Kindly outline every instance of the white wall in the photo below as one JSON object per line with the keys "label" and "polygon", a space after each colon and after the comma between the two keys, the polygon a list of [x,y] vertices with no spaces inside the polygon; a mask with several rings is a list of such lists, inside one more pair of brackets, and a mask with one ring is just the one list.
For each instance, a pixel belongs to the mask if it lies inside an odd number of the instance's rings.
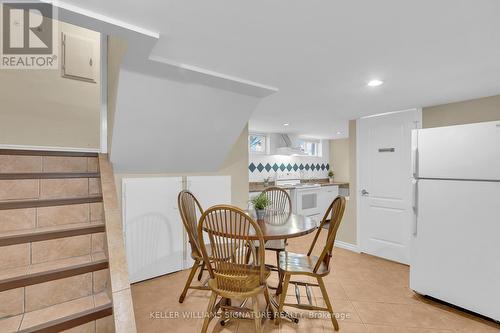
{"label": "white wall", "polygon": [[[96,83],[61,77],[61,60],[57,70],[26,70],[4,69],[0,70],[0,144],[36,146],[52,146],[82,148],[99,148],[100,141],[100,33],[59,21],[59,33],[68,33],[88,39],[95,43],[93,59]],[[60,45],[58,51],[63,52]]]}
{"label": "white wall", "polygon": [[121,69],[119,79],[117,104],[114,120],[113,136],[110,156],[117,173],[173,173],[210,172],[217,171],[221,168],[231,149],[244,129],[251,114],[261,99],[207,86],[171,80]]}

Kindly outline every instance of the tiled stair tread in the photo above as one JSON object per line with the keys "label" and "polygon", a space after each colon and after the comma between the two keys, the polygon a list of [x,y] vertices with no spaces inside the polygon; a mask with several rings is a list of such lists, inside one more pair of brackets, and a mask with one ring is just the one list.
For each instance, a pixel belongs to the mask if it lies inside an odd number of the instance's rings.
{"label": "tiled stair tread", "polygon": [[88,222],[56,225],[44,227],[38,227],[30,229],[25,229],[0,232],[0,239],[5,237],[9,237],[17,235],[21,236],[22,235],[28,235],[38,233],[52,232],[61,231],[65,230],[78,229],[91,226],[104,226],[104,223],[101,221],[93,221],[92,223]]}
{"label": "tiled stair tread", "polygon": [[23,243],[40,241],[54,239],[62,238],[95,233],[104,232],[105,224],[101,222],[99,223],[86,223],[70,224],[53,226],[30,229],[26,229],[4,232],[0,233],[0,246],[5,246]]}
{"label": "tiled stair tread", "polygon": [[44,273],[64,268],[69,268],[80,265],[105,260],[107,259],[106,255],[102,252],[97,252],[90,255],[86,255],[82,256],[67,258],[41,263],[20,267],[0,271],[0,284],[6,280],[14,279],[24,277],[28,275]]}
{"label": "tiled stair tread", "polygon": [[73,178],[100,178],[100,172],[34,172],[32,173],[0,173],[0,180],[28,179],[52,179]]}
{"label": "tiled stair tread", "polygon": [[88,296],[58,304],[30,312],[27,312],[21,315],[0,320],[0,332],[13,332],[26,330],[30,332],[30,329],[50,322],[59,323],[67,318],[71,318],[83,313],[111,306],[111,301],[105,292]]}
{"label": "tiled stair tread", "polygon": [[76,197],[72,197],[43,199],[13,200],[6,200],[0,201],[0,209],[12,209],[29,208],[40,207],[59,206],[86,203],[102,202],[102,193],[97,195],[92,195]]}
{"label": "tiled stair tread", "polygon": [[0,155],[14,155],[37,156],[58,156],[81,157],[98,157],[98,153],[91,152],[65,151],[53,151],[35,150],[13,149],[0,149]]}

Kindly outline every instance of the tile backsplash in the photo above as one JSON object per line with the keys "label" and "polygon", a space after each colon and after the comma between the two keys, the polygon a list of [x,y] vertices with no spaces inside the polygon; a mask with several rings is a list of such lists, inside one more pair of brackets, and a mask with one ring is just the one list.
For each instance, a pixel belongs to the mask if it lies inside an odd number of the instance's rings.
{"label": "tile backsplash", "polygon": [[259,182],[268,177],[273,180],[281,173],[293,171],[299,173],[302,179],[319,178],[327,178],[330,166],[329,163],[328,158],[322,157],[296,156],[263,155],[262,155],[250,155],[248,168],[249,172],[249,182]]}

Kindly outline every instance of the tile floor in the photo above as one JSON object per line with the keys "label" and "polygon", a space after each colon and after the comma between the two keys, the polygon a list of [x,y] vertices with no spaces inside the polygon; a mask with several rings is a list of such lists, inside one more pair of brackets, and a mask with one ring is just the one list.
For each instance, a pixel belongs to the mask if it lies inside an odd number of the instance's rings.
{"label": "tile floor", "polygon": [[[364,254],[357,254],[343,249],[335,248],[332,260],[331,274],[324,279],[334,308],[339,319],[340,332],[345,333],[459,333],[500,332],[500,326],[490,322],[421,297],[408,288],[408,280],[409,270],[407,266],[391,262]],[[155,332],[201,332],[202,319],[197,318],[207,307],[209,292],[194,290],[189,291],[183,304],[178,304],[178,297],[182,290],[188,271],[183,271],[133,285],[132,290],[137,327],[140,333]],[[311,333],[322,332],[335,332],[329,319],[303,319],[296,325],[284,319],[279,327],[269,320],[265,322],[264,332],[305,332]],[[235,320],[222,328],[215,319],[210,323],[209,332],[232,332],[241,333],[254,331],[253,321],[247,320]],[[288,250],[305,254],[312,239],[311,235],[289,241]],[[320,291],[313,289],[314,302],[322,307],[323,303]],[[307,315],[306,311],[289,308],[288,310]],[[295,299],[293,287],[288,293],[291,300]],[[270,252],[266,260],[273,262],[274,254]],[[276,280],[273,274],[270,279],[271,286]],[[183,318],[184,313],[192,318]],[[174,318],[179,311],[179,318]]]}

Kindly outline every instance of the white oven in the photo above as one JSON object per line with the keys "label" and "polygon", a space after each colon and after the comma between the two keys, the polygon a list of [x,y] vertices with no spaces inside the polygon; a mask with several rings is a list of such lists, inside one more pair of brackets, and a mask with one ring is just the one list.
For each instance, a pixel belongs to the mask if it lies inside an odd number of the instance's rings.
{"label": "white oven", "polygon": [[320,219],[320,193],[321,187],[318,185],[311,185],[307,186],[298,186],[291,190],[291,195],[293,211],[294,213],[310,217],[317,221]]}

